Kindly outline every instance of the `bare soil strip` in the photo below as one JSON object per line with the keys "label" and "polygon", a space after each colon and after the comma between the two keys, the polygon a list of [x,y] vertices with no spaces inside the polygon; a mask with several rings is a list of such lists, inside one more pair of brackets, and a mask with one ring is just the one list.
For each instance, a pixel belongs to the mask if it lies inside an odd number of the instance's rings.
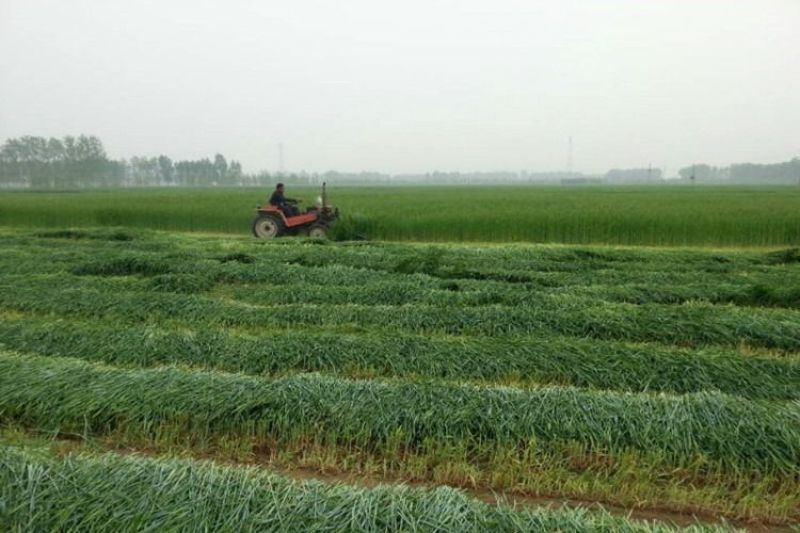
{"label": "bare soil strip", "polygon": [[[791,526],[738,520],[722,520],[708,513],[691,514],[665,508],[644,507],[640,508],[628,508],[601,501],[583,500],[556,496],[546,497],[519,493],[512,491],[497,491],[459,486],[454,486],[470,496],[486,503],[528,507],[576,507],[602,509],[613,515],[626,517],[638,520],[659,521],[673,524],[682,527],[686,527],[700,523],[705,524],[726,524],[756,533],[763,532],[791,532],[795,530]],[[390,484],[401,484],[414,487],[424,487],[441,486],[440,484],[375,477],[345,473],[322,472],[316,469],[299,467],[291,468],[268,466],[271,470],[291,478],[301,480],[315,480],[333,483],[344,483],[357,486],[368,487]]]}
{"label": "bare soil strip", "polygon": [[[529,494],[512,490],[499,491],[487,489],[405,479],[387,476],[380,476],[299,466],[279,465],[266,457],[256,457],[251,461],[218,458],[211,454],[188,453],[184,454],[195,459],[208,460],[232,466],[242,465],[259,466],[299,481],[314,480],[329,483],[339,483],[368,488],[384,485],[404,485],[414,487],[450,486],[458,489],[470,496],[486,503],[528,507],[561,507],[601,509],[613,515],[639,520],[666,522],[680,527],[688,527],[696,524],[717,525],[725,524],[755,533],[768,532],[795,532],[798,525],[765,521],[751,521],[723,518],[708,512],[689,512],[663,507],[646,506],[638,507],[625,507],[600,500],[577,499],[555,495],[546,496]],[[157,458],[164,455],[153,449],[136,447],[114,448],[113,443],[92,441],[92,446],[123,455],[136,454]],[[78,435],[57,435],[55,450],[59,455],[81,450],[88,444]]]}

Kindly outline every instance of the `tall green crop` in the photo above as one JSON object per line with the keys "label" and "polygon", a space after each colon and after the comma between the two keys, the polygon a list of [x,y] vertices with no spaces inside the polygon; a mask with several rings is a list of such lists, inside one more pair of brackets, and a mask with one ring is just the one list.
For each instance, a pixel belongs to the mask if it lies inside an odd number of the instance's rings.
{"label": "tall green crop", "polygon": [[[664,245],[783,246],[800,244],[800,191],[795,187],[546,187],[476,186],[420,187],[341,187],[329,182],[329,196],[347,218],[348,227],[355,217],[373,240],[508,242],[543,242]],[[254,189],[141,189],[65,194],[51,193],[0,192],[0,225],[28,227],[128,226],[144,228],[248,234],[256,203],[262,203],[267,191]],[[317,189],[300,188],[291,194],[312,201],[319,193]],[[364,232],[343,232],[357,236]]]}

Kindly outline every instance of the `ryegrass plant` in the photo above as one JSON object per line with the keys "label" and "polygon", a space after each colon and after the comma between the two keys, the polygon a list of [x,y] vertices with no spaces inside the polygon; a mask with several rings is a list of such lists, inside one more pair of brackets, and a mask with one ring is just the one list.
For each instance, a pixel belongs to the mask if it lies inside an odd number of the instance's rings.
{"label": "ryegrass plant", "polygon": [[256,375],[278,375],[289,372],[322,372],[346,376],[423,377],[428,378],[514,384],[518,386],[552,383],[611,390],[683,393],[713,390],[754,399],[800,399],[800,360],[744,356],[730,350],[696,351],[649,345],[629,345],[617,342],[553,336],[492,339],[411,335],[317,332],[300,329],[280,330],[248,335],[214,329],[180,329],[107,322],[41,319],[34,316],[22,316],[15,320],[0,321],[0,346],[17,351],[63,357],[76,357],[124,367],[149,367],[172,364]]}
{"label": "ryegrass plant", "polygon": [[[800,244],[800,190],[790,187],[593,187],[589,188],[484,186],[436,187],[339,187],[329,182],[329,196],[346,216],[358,215],[358,224],[346,219],[347,235],[364,233],[364,226],[370,238],[419,241],[542,242],[666,245],[783,246]],[[248,234],[256,203],[263,203],[269,191],[253,189],[148,189],[83,192],[71,194],[11,192],[0,193],[0,225],[30,227],[126,226],[170,230],[202,231]],[[311,201],[320,193],[317,189],[293,189],[292,194]]]}
{"label": "ryegrass plant", "polygon": [[132,290],[135,280],[98,279],[70,280],[68,286],[56,292],[51,289],[60,280],[50,277],[19,276],[0,280],[0,306],[9,309],[99,319],[157,323],[174,319],[214,327],[243,327],[255,330],[280,327],[320,327],[383,328],[417,334],[438,334],[501,337],[512,335],[561,335],[633,342],[657,342],[695,347],[714,345],[736,346],[742,344],[787,351],[800,351],[800,312],[780,309],[761,309],[714,305],[700,302],[683,305],[649,304],[592,303],[580,297],[541,295],[524,307],[495,305],[452,307],[433,305],[374,305],[334,304],[322,306],[310,304],[261,305],[205,295],[185,294]]}
{"label": "ryegrass plant", "polygon": [[[638,521],[584,509],[523,509],[502,505],[494,506],[469,498],[459,491],[444,487],[434,489],[384,486],[369,489],[314,481],[296,481],[253,467],[225,467],[203,462],[110,455],[71,455],[58,459],[40,450],[26,450],[8,446],[0,448],[0,518],[9,531],[208,531],[229,532],[252,531],[363,531],[367,532],[410,531],[578,531],[601,530],[624,532],[672,531],[677,529],[664,523]],[[721,531],[729,528],[694,525],[691,531]]]}
{"label": "ryegrass plant", "polygon": [[96,437],[115,449],[175,450],[215,456],[289,457],[286,461],[349,469],[362,463],[406,478],[583,497],[608,501],[785,521],[797,516],[800,313],[797,307],[800,267],[795,249],[742,251],[510,245],[482,246],[283,240],[267,243],[246,238],[161,233],[142,229],[112,228],[28,231],[0,230],[0,349],[27,353],[0,355],[0,421],[29,429]]}
{"label": "ryegrass plant", "polygon": [[710,392],[676,396],[588,391],[564,386],[525,390],[498,387],[489,388],[426,382],[394,382],[354,381],[315,375],[299,375],[267,381],[239,375],[189,371],[173,368],[126,370],[69,359],[4,355],[0,355],[0,419],[43,429],[100,434],[123,427],[135,434],[152,432],[162,424],[184,424],[185,433],[192,435],[227,433],[262,438],[301,437],[382,450],[393,442],[405,449],[417,449],[428,439],[473,445],[488,444],[499,449],[515,448],[536,441],[571,441],[588,451],[615,453],[629,449],[661,451],[677,464],[688,464],[703,456],[731,467],[800,475],[800,402],[778,404],[762,403]]}

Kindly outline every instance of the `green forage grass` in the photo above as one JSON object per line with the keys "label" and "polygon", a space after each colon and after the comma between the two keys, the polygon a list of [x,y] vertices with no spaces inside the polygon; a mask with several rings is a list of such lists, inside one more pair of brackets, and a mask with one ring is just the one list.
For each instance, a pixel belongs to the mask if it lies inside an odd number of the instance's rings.
{"label": "green forage grass", "polygon": [[[185,454],[234,461],[440,483],[540,496],[572,497],[631,507],[661,508],[782,524],[795,520],[800,462],[800,266],[795,248],[734,250],[532,245],[444,245],[379,242],[339,243],[288,239],[265,243],[247,237],[165,233],[139,228],[61,228],[34,230],[0,229],[0,425],[55,438],[66,448],[79,438],[87,448]],[[61,530],[179,529],[251,530],[444,529],[624,530],[630,522],[584,521],[583,515],[535,516],[475,509],[449,492],[425,492],[419,502],[437,502],[436,514],[403,496],[366,496],[351,487],[336,493],[320,491],[285,507],[268,507],[249,480],[262,474],[251,469],[227,468],[208,486],[193,464],[92,457],[51,460],[30,454],[0,488],[0,514],[13,509],[12,531]],[[283,485],[268,498],[290,501],[296,489]]]}
{"label": "green forage grass", "polygon": [[185,329],[180,332],[162,327],[26,317],[16,320],[0,321],[0,337],[6,349],[64,357],[77,357],[121,366],[148,367],[172,363],[256,375],[278,375],[289,372],[321,372],[354,376],[373,375],[388,377],[424,377],[528,385],[551,383],[612,390],[683,393],[713,390],[755,399],[800,399],[800,360],[748,357],[729,350],[683,350],[653,345],[627,345],[623,343],[567,337],[521,337],[486,340],[476,337],[431,337],[415,335],[315,332],[302,329],[281,330],[245,335],[215,330]]}
{"label": "green forage grass", "polygon": [[[543,242],[653,245],[796,246],[800,243],[800,191],[795,187],[751,187],[743,186],[653,187],[620,186],[586,187],[474,186],[420,187],[344,187],[333,181],[328,182],[330,199],[350,221],[359,221],[353,236],[360,236],[363,230],[373,239],[418,241]],[[109,225],[168,230],[248,234],[256,203],[263,203],[269,191],[262,189],[213,189],[154,189],[87,191],[70,194],[13,192],[0,193],[0,225],[45,228],[86,227]],[[292,194],[311,204],[319,194],[319,188],[293,187]]]}
{"label": "green forage grass", "polygon": [[427,439],[456,441],[468,446],[488,443],[497,447],[515,447],[534,440],[574,442],[587,451],[620,452],[629,449],[662,451],[677,464],[687,464],[701,455],[731,467],[797,475],[800,462],[800,403],[766,404],[710,392],[676,396],[587,391],[565,387],[551,387],[525,391],[499,387],[486,388],[422,382],[394,382],[354,381],[315,375],[302,375],[270,380],[235,375],[166,368],[151,370],[126,370],[69,359],[0,355],[0,418],[43,429],[100,434],[123,427],[131,431],[147,433],[152,425],[181,423],[192,434],[230,433],[275,438],[288,435],[331,440],[336,443],[381,448],[400,432],[404,447],[417,448]]}
{"label": "green forage grass", "polygon": [[[144,530],[217,531],[233,532],[246,531],[541,531],[611,530],[623,532],[672,531],[676,529],[664,523],[639,521],[611,516],[603,511],[580,509],[525,509],[481,503],[451,488],[424,489],[399,486],[382,486],[370,489],[310,481],[295,481],[255,468],[233,468],[182,460],[157,460],[132,456],[98,455],[75,455],[57,459],[40,450],[25,451],[11,446],[0,447],[0,517],[10,531],[140,531]],[[695,531],[720,531],[728,528],[698,525],[691,528]]]}

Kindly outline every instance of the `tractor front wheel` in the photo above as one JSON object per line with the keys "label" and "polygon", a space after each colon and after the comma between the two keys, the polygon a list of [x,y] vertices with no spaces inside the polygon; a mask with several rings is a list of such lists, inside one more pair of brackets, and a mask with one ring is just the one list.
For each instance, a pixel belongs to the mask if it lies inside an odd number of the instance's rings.
{"label": "tractor front wheel", "polygon": [[266,239],[272,239],[280,235],[282,230],[282,223],[275,217],[268,215],[260,215],[253,222],[252,230],[255,237]]}
{"label": "tractor front wheel", "polygon": [[327,231],[328,229],[326,225],[322,224],[314,224],[309,228],[308,232],[308,236],[313,239],[325,239],[327,235]]}

